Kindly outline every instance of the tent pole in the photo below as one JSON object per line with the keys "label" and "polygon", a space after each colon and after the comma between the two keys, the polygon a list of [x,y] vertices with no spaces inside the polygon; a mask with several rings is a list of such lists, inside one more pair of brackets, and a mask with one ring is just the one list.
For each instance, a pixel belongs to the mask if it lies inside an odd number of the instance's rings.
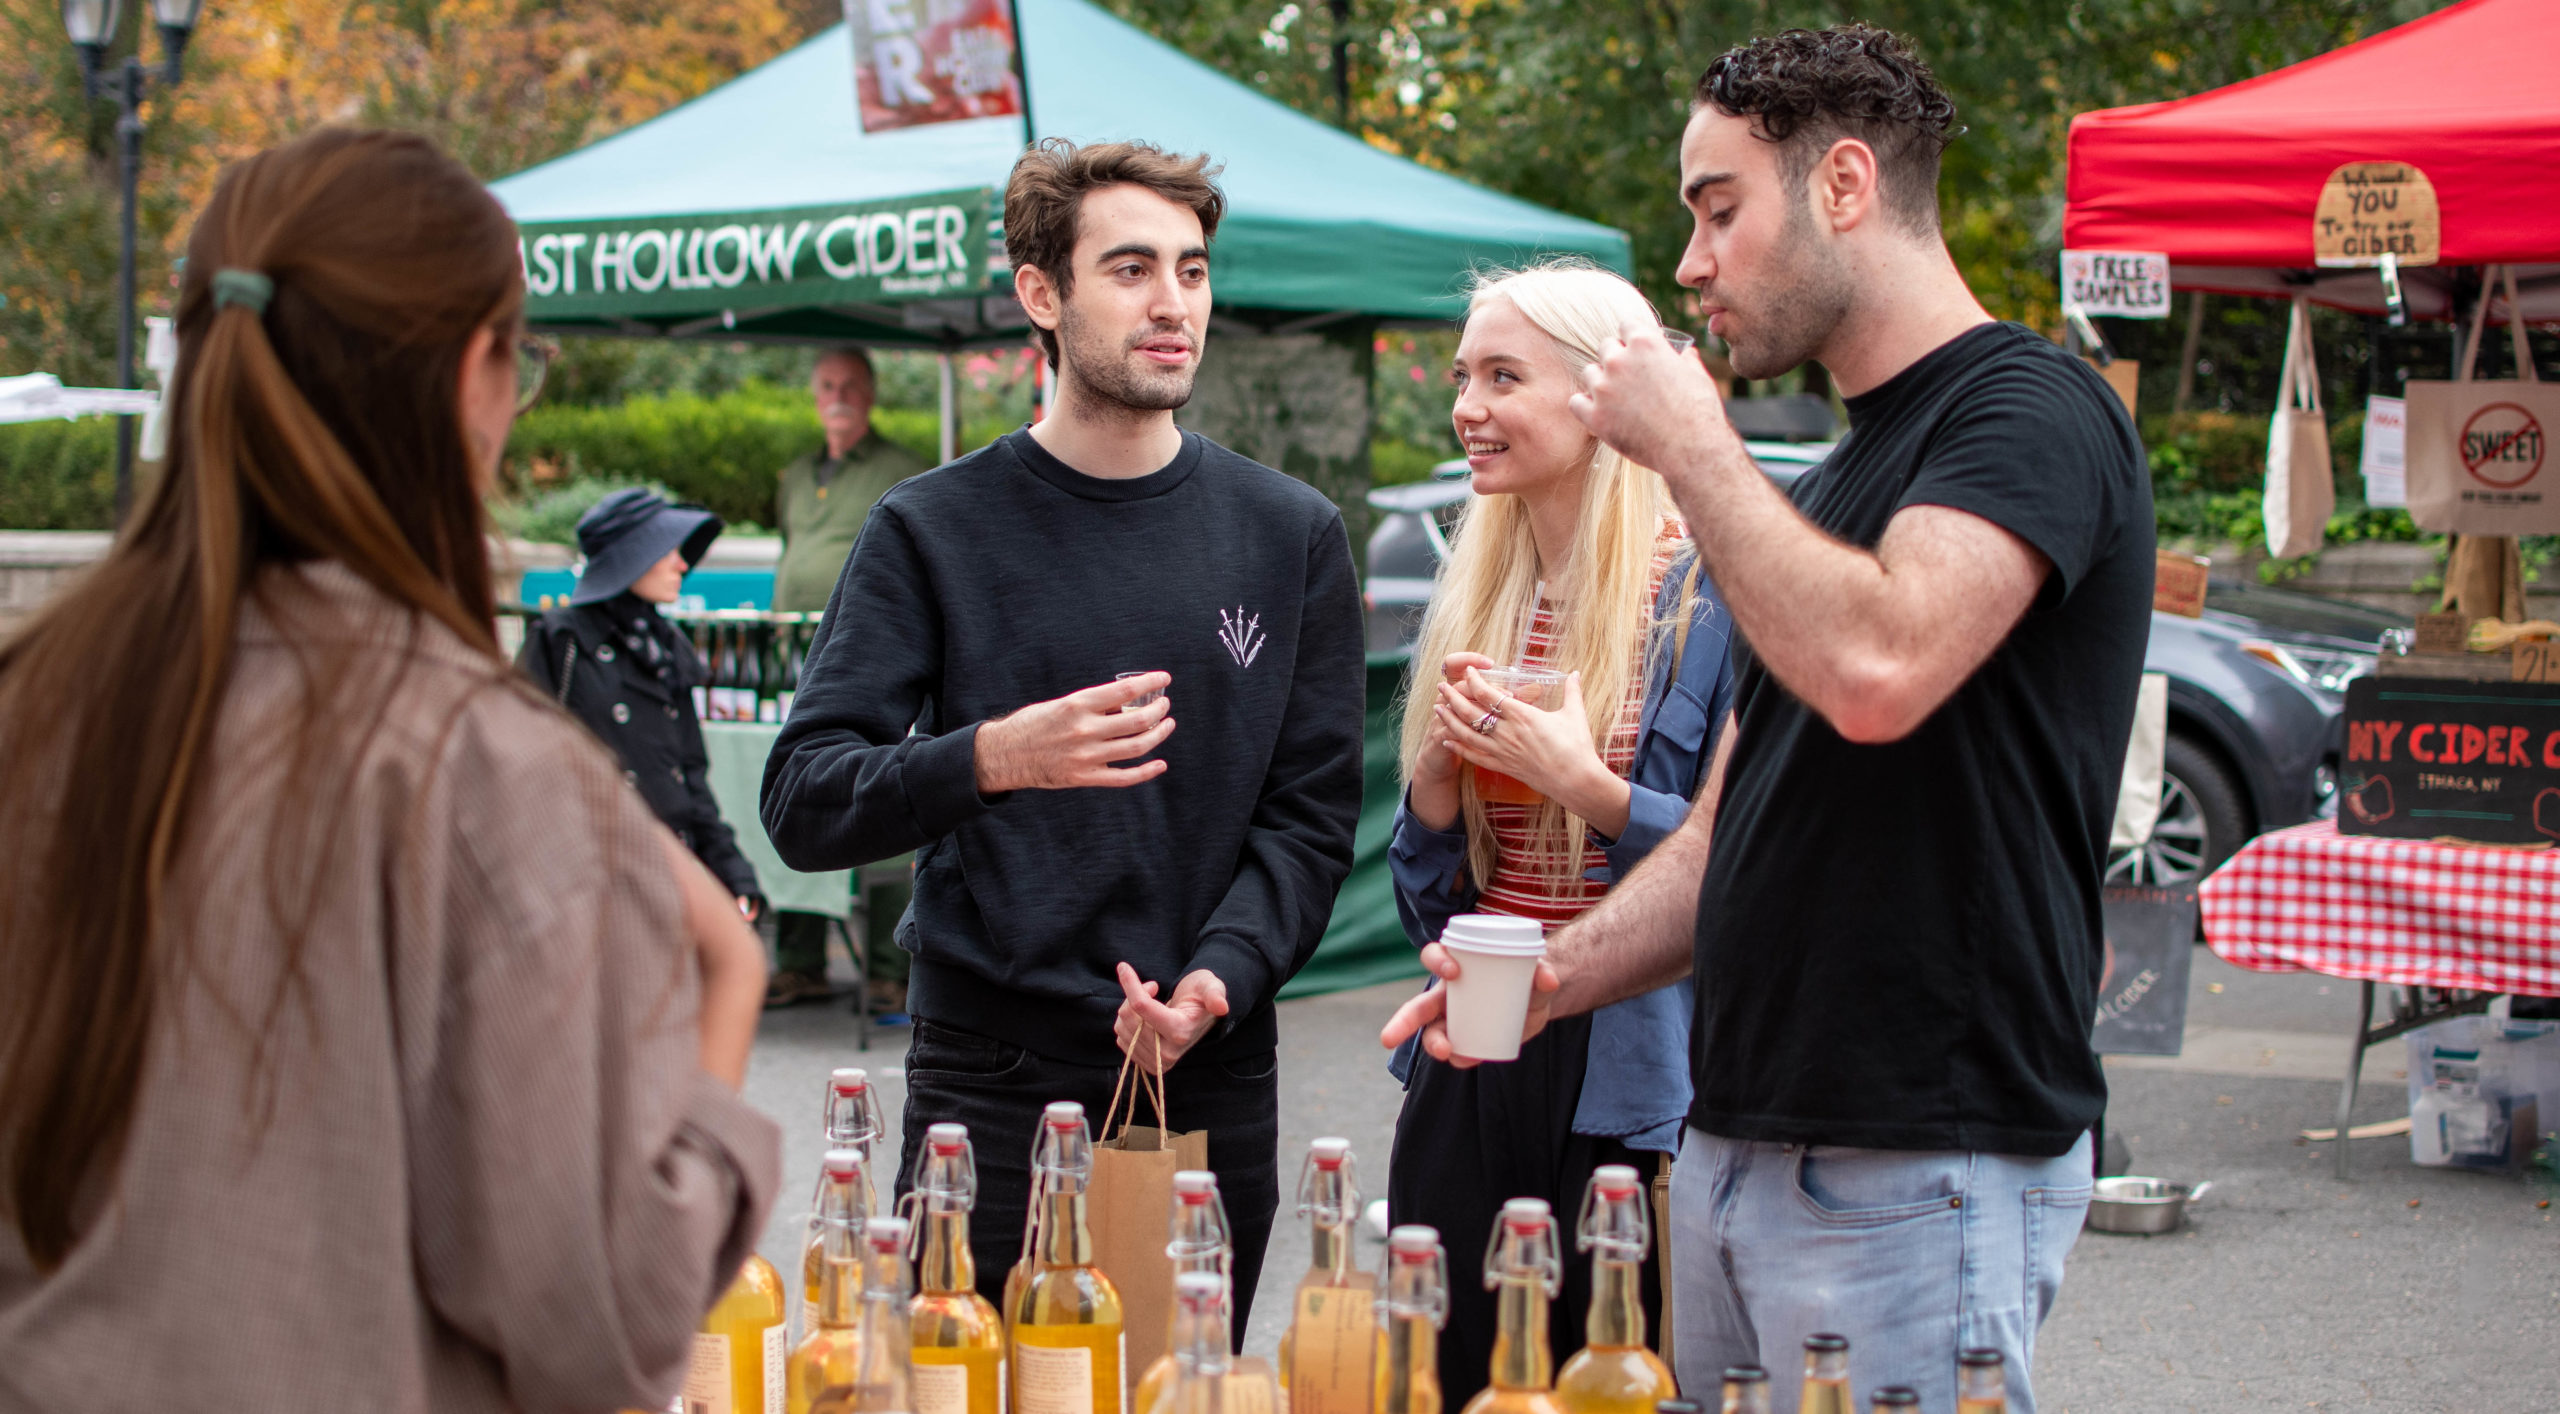
{"label": "tent pole", "polygon": [[940,426],[939,447],[940,459],[944,464],[956,459],[958,452],[959,429],[958,424],[958,398],[953,355],[946,351],[937,354],[940,398]]}

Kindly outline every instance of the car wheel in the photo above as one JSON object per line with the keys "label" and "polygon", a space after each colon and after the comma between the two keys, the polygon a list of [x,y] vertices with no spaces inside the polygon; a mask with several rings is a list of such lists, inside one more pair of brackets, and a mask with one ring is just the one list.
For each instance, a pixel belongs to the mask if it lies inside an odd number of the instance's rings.
{"label": "car wheel", "polygon": [[2112,857],[2107,872],[2107,883],[2155,887],[2196,882],[2235,852],[2247,835],[2247,815],[2240,789],[2218,756],[2195,739],[2172,733],[2164,743],[2161,810],[2150,841]]}

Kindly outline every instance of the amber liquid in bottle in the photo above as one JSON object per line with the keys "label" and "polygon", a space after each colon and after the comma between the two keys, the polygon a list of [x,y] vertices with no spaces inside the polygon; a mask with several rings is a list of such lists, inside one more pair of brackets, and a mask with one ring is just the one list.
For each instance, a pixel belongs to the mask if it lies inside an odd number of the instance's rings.
{"label": "amber liquid in bottle", "polygon": [[912,1293],[906,1255],[911,1227],[905,1218],[885,1217],[868,1221],[864,1287],[860,1308],[852,1414],[914,1414],[910,1317]]}
{"label": "amber liquid in bottle", "polygon": [[1771,1389],[1767,1370],[1755,1365],[1728,1367],[1723,1376],[1720,1414],[1771,1414]]}
{"label": "amber liquid in bottle", "polygon": [[1800,1414],[1856,1414],[1849,1387],[1848,1343],[1844,1337],[1819,1333],[1807,1338],[1805,1376],[1800,1399]]}
{"label": "amber liquid in bottle", "polygon": [[1353,1232],[1360,1204],[1348,1140],[1326,1136],[1313,1141],[1300,1178],[1298,1215],[1309,1220],[1311,1263],[1293,1295],[1290,1329],[1284,1331],[1278,1350],[1278,1379],[1283,1391],[1289,1389],[1295,1376],[1296,1318],[1309,1291],[1369,1285],[1369,1277],[1353,1271]]}
{"label": "amber liquid in bottle", "polygon": [[1553,1364],[1547,1338],[1548,1305],[1561,1284],[1552,1217],[1542,1199],[1513,1199],[1498,1218],[1485,1269],[1485,1282],[1497,1291],[1497,1330],[1490,1366],[1490,1384],[1465,1406],[1464,1414],[1563,1414],[1551,1389]]}
{"label": "amber liquid in bottle", "polygon": [[994,1306],[976,1292],[974,1263],[967,1229],[976,1186],[965,1127],[943,1123],[929,1129],[914,1195],[925,1221],[918,1294],[910,1305],[915,1414],[1002,1414],[1005,1378],[1005,1340],[1002,1320]]}
{"label": "amber liquid in bottle", "polygon": [[[821,1247],[827,1222],[847,1223],[857,1243],[870,1215],[867,1164],[858,1148],[831,1148],[823,1156],[818,1186],[814,1196],[809,1230],[803,1247],[803,1334],[814,1327],[813,1313],[820,1306],[823,1265]],[[858,1258],[854,1280],[861,1280]]]}
{"label": "amber liquid in bottle", "polygon": [[1958,1414],[2006,1414],[2004,1359],[1997,1349],[1978,1348],[1962,1351],[1959,1357]]}
{"label": "amber liquid in bottle", "polygon": [[817,1224],[821,1274],[820,1295],[806,1315],[807,1329],[789,1357],[787,1373],[787,1414],[850,1414],[858,1375],[861,1264],[855,1224],[831,1218]]}
{"label": "amber liquid in bottle", "polygon": [[1437,1334],[1445,1322],[1448,1308],[1445,1256],[1434,1228],[1405,1224],[1390,1232],[1382,1320],[1382,1339],[1376,1360],[1375,1414],[1442,1414],[1443,1394],[1437,1373]]}
{"label": "amber liquid in bottle", "polygon": [[738,1414],[784,1414],[787,1346],[786,1292],[778,1271],[763,1257],[750,1253],[738,1276],[706,1317],[695,1338],[682,1391],[672,1408],[723,1399]]}
{"label": "amber liquid in bottle", "polygon": [[[1170,1240],[1166,1249],[1178,1285],[1185,1274],[1198,1273],[1214,1277],[1220,1284],[1221,1300],[1231,1300],[1231,1237],[1213,1172],[1187,1170],[1176,1173],[1169,1222]],[[1184,1314],[1179,1302],[1169,1314],[1166,1351],[1148,1366],[1136,1387],[1132,1407],[1139,1414],[1153,1414],[1170,1391],[1177,1371],[1177,1358],[1184,1336]]]}
{"label": "amber liquid in bottle", "polygon": [[1650,1217],[1641,1181],[1633,1167],[1610,1165],[1596,1169],[1587,1188],[1579,1229],[1579,1245],[1593,1254],[1594,1290],[1586,1321],[1586,1347],[1569,1359],[1557,1377],[1556,1398],[1567,1414],[1651,1414],[1657,1402],[1676,1397],[1676,1384],[1666,1365],[1646,1347],[1646,1322],[1640,1299],[1641,1263],[1651,1244]]}
{"label": "amber liquid in bottle", "polygon": [[1085,1198],[1091,1172],[1091,1151],[1081,1106],[1060,1101],[1045,1114],[1040,1156],[1035,1161],[1035,1185],[1043,1189],[1038,1251],[1010,1314],[1012,1414],[1126,1414],[1124,1316],[1118,1292],[1095,1264]]}

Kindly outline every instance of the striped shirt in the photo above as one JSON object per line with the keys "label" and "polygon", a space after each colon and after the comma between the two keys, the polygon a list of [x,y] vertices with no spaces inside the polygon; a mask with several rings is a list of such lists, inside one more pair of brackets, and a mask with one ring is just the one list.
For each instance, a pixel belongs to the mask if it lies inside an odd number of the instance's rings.
{"label": "striped shirt", "polygon": [[[1479,911],[1534,918],[1552,931],[1598,902],[1611,885],[1585,874],[1606,864],[1602,852],[1579,830],[1568,840],[1536,829],[1545,806],[1485,802],[1484,811],[1496,844],[1497,864],[1477,901]],[[1668,525],[1658,545],[1645,596],[1645,626],[1631,647],[1631,663],[1616,722],[1601,753],[1604,763],[1622,779],[1633,768],[1645,692],[1644,655],[1651,636],[1652,612],[1674,553],[1685,540],[1685,529]],[[1560,630],[1554,605],[1542,597],[1533,617],[1519,662],[1526,666],[1550,666]],[[1568,852],[1579,857],[1568,867],[1559,867]]]}

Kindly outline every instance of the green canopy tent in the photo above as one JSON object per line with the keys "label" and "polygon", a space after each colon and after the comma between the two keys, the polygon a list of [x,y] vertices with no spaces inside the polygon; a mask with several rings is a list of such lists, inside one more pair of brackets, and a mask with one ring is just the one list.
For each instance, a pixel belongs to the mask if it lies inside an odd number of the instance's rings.
{"label": "green canopy tent", "polygon": [[[524,231],[532,323],[555,332],[787,341],[849,341],[930,349],[1021,342],[1026,323],[1010,296],[1000,237],[1002,185],[1024,141],[1016,118],[973,119],[866,135],[857,121],[850,40],[841,24],[749,74],[655,119],[492,185]],[[1040,134],[1086,141],[1135,138],[1217,159],[1230,206],[1214,247],[1218,326],[1232,333],[1303,330],[1350,319],[1449,319],[1469,267],[1545,253],[1578,253],[1624,273],[1632,268],[1624,232],[1543,209],[1398,158],[1248,89],[1082,0],[1019,0],[1018,13],[1032,112]]]}

